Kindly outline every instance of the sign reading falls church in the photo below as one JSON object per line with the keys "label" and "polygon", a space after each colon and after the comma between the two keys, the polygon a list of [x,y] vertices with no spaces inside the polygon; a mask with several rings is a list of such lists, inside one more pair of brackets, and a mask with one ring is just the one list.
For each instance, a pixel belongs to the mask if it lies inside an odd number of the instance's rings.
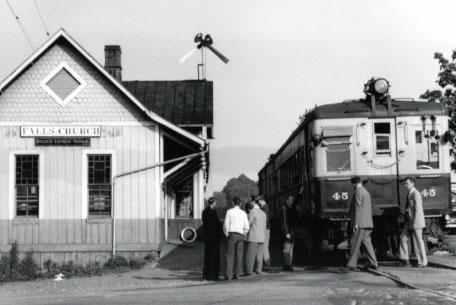
{"label": "sign reading falls church", "polygon": [[21,137],[79,137],[101,137],[101,128],[98,126],[21,126],[20,131]]}

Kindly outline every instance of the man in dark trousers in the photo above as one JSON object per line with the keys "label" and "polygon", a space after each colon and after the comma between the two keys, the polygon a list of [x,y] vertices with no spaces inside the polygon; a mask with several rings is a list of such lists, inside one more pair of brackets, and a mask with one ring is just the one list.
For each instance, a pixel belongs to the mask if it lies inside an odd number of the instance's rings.
{"label": "man in dark trousers", "polygon": [[222,226],[215,209],[216,205],[216,200],[212,196],[208,201],[208,206],[203,210],[202,217],[203,227],[204,247],[204,258],[203,275],[203,279],[214,281],[218,279],[219,271],[219,247],[220,239],[222,231]]}
{"label": "man in dark trousers", "polygon": [[373,222],[371,196],[368,191],[364,188],[360,177],[356,176],[351,178],[351,182],[354,187],[354,194],[353,194],[350,208],[350,212],[352,224],[352,229],[353,233],[351,241],[350,256],[347,266],[350,270],[357,270],[358,259],[361,245],[364,245],[369,263],[369,267],[377,269],[378,265],[374,249],[371,240],[371,235],[373,228]]}
{"label": "man in dark trousers", "polygon": [[283,238],[283,246],[282,250],[283,254],[283,271],[293,271],[293,258],[295,230],[297,222],[297,215],[296,210],[294,204],[294,197],[290,195],[287,199],[285,204],[282,208],[281,218]]}
{"label": "man in dark trousers", "polygon": [[242,272],[243,266],[243,261],[244,241],[249,229],[249,222],[246,214],[240,207],[240,199],[236,196],[233,200],[234,207],[227,211],[224,222],[223,230],[228,239],[227,243],[226,264],[226,280],[238,279]]}

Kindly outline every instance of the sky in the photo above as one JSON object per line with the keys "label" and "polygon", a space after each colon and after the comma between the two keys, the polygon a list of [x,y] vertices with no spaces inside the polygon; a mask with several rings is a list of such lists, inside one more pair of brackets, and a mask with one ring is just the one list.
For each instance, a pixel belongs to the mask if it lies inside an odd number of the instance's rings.
{"label": "sky", "polygon": [[[292,1],[248,0],[180,0],[146,0],[142,1],[86,0],[73,1],[51,0],[35,0],[51,34],[62,26],[102,64],[104,44],[120,44],[122,48],[123,79],[128,80],[164,80],[196,78],[196,65],[200,57],[195,56],[182,65],[178,60],[194,46],[193,37],[197,32],[210,33],[214,40],[214,46],[231,60],[226,65],[210,54],[207,55],[207,77],[214,82],[215,139],[212,144],[213,154],[210,190],[220,189],[227,178],[244,173],[254,179],[269,154],[275,151],[297,125],[298,116],[313,106],[362,96],[363,85],[371,76],[382,76],[391,81],[393,97],[417,97],[428,88],[434,88],[438,67],[432,53],[439,51],[447,55],[456,47],[456,17],[456,0],[415,1],[409,0],[345,0]],[[4,77],[32,52],[17,23],[9,11],[5,1],[0,1],[0,78]],[[45,41],[46,37],[33,1],[8,0],[21,19],[35,48]],[[222,159],[228,152],[231,156],[229,165]]]}

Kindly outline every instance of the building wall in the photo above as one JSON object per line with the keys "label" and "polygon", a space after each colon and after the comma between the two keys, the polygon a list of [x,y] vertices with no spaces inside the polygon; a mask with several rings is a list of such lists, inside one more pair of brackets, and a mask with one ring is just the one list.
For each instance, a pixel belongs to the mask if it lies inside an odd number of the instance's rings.
{"label": "building wall", "polygon": [[[20,138],[18,126],[2,126],[0,130],[3,139],[0,148],[0,200],[2,204],[0,210],[0,249],[5,250],[11,242],[16,241],[23,250],[29,249],[40,252],[110,251],[112,239],[111,217],[93,218],[88,215],[87,193],[86,189],[87,181],[84,166],[87,162],[87,153],[112,153],[113,174],[119,174],[144,167],[156,163],[158,157],[155,152],[156,126],[104,126],[100,138],[91,138],[91,147],[35,147],[33,139]],[[116,238],[119,250],[157,250],[162,237],[162,231],[159,219],[161,210],[157,194],[158,168],[146,172],[119,178],[116,183],[115,194]],[[14,166],[14,153],[38,153],[40,157],[40,217],[15,217]]]}
{"label": "building wall", "polygon": [[[117,174],[133,170],[159,162],[159,127],[150,122],[145,123],[146,118],[74,50],[64,43],[57,43],[9,86],[0,96],[0,251],[7,251],[11,242],[18,241],[20,250],[31,250],[41,254],[42,261],[47,257],[62,260],[86,261],[91,258],[108,255],[111,248],[112,234],[110,217],[94,219],[88,216],[86,184],[86,155],[93,152],[112,153],[113,171]],[[159,219],[162,215],[160,203],[160,172],[158,168],[146,172],[120,178],[116,184],[115,194],[116,234],[118,251],[156,251],[163,236],[162,224]],[[14,170],[15,153],[38,153],[40,157],[40,212],[38,218],[15,218]],[[21,138],[19,126],[36,125],[56,126],[79,125],[101,126],[101,138],[91,138],[91,147],[35,146],[33,138]],[[86,87],[64,107],[57,103],[41,86],[42,80],[63,61],[86,82]]]}

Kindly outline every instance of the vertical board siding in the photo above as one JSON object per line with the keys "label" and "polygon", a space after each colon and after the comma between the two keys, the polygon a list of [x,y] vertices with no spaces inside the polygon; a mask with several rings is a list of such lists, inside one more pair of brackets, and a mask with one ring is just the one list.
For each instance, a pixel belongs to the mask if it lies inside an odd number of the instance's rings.
{"label": "vertical board siding", "polygon": [[[0,176],[1,186],[0,198],[4,203],[0,209],[0,244],[6,244],[16,241],[20,244],[31,245],[40,244],[54,244],[58,245],[69,244],[111,244],[111,219],[100,222],[94,222],[82,218],[82,188],[87,186],[82,186],[82,164],[85,151],[106,149],[114,152],[113,160],[118,174],[152,165],[156,162],[155,147],[156,126],[103,126],[101,138],[92,138],[90,147],[35,146],[33,139],[19,138],[19,126],[2,126],[0,130],[0,134],[9,135],[0,149]],[[118,179],[115,192],[116,216],[117,222],[116,231],[119,243],[159,243],[161,236],[156,208],[156,175],[158,168]],[[9,154],[16,151],[28,151],[39,152],[44,158],[44,180],[44,187],[39,190],[44,192],[44,202],[39,202],[43,208],[39,220],[25,221],[9,220]]]}

